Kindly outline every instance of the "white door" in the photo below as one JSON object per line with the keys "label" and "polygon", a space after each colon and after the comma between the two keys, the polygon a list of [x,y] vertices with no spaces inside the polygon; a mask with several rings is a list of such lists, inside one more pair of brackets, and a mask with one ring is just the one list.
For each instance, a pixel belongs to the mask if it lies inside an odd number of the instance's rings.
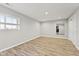
{"label": "white door", "polygon": [[64,24],[60,24],[59,27],[59,33],[60,35],[64,35],[65,29],[64,28]]}

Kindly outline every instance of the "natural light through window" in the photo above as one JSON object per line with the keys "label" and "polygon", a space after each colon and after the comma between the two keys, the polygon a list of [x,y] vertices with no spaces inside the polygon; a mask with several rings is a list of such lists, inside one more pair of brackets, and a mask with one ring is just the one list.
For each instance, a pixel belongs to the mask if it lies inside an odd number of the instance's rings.
{"label": "natural light through window", "polygon": [[6,22],[4,20],[4,16],[0,16],[0,22],[2,23]]}
{"label": "natural light through window", "polygon": [[20,29],[20,20],[18,18],[10,16],[0,16],[0,29]]}

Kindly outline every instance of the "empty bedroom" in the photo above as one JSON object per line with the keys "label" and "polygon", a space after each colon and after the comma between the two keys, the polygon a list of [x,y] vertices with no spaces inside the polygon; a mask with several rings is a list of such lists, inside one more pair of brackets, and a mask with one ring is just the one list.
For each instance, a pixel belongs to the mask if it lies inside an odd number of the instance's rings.
{"label": "empty bedroom", "polygon": [[78,27],[79,23],[79,3],[0,3],[0,56],[79,56],[79,26]]}

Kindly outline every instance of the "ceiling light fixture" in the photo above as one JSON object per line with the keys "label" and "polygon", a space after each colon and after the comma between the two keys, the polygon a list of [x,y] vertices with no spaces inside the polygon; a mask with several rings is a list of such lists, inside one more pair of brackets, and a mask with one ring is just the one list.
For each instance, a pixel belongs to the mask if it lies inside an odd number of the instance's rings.
{"label": "ceiling light fixture", "polygon": [[48,15],[48,12],[46,10],[45,15]]}

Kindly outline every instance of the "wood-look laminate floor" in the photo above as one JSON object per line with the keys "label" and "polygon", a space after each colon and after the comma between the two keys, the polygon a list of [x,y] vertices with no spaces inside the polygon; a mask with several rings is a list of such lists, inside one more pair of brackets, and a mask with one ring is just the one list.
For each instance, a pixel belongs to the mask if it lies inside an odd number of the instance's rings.
{"label": "wood-look laminate floor", "polygon": [[72,43],[72,42],[66,39],[60,39],[54,38],[44,37],[40,37],[36,39],[35,39],[20,45],[16,47],[10,49],[6,51],[1,52],[0,55],[3,56],[76,56],[74,55],[78,56],[79,54],[79,52]]}

